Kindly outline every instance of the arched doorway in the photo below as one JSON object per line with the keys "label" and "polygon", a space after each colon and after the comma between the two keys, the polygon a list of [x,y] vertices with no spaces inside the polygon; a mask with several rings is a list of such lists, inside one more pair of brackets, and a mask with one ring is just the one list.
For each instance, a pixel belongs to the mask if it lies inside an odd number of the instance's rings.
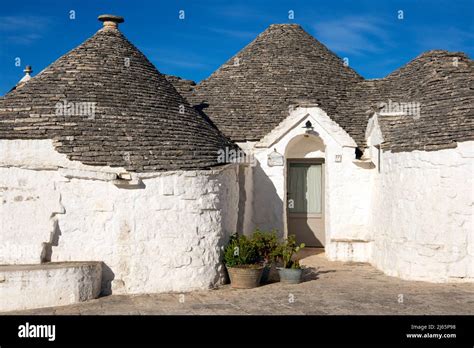
{"label": "arched doorway", "polygon": [[285,151],[286,165],[286,211],[287,231],[288,235],[295,234],[298,243],[304,243],[308,246],[313,247],[324,247],[325,243],[324,212],[325,192],[324,188],[325,156],[325,147],[322,139],[318,136],[311,134],[305,134],[294,137],[288,144]]}

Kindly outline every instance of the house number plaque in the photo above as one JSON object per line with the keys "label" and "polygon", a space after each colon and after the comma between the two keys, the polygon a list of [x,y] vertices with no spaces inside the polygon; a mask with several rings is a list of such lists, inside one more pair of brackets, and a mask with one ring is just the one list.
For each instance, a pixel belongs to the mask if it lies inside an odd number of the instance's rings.
{"label": "house number plaque", "polygon": [[276,149],[274,149],[274,151],[268,155],[267,162],[268,166],[272,167],[275,166],[283,166],[284,164],[284,156],[276,151]]}

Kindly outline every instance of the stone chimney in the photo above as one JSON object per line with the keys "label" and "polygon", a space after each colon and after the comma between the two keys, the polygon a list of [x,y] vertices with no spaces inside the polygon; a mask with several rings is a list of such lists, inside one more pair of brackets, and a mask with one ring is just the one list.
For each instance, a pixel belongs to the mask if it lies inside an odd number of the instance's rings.
{"label": "stone chimney", "polygon": [[16,86],[18,87],[23,85],[31,79],[31,75],[30,75],[33,71],[31,66],[29,65],[27,65],[23,71],[25,72],[25,76],[18,82]]}
{"label": "stone chimney", "polygon": [[99,21],[103,22],[103,29],[111,29],[118,30],[118,24],[124,22],[124,18],[123,17],[107,14],[103,14],[98,17]]}

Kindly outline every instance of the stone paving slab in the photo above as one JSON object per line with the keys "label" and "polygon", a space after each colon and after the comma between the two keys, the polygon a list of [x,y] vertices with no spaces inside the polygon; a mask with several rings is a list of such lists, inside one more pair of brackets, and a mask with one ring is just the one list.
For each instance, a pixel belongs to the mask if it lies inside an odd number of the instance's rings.
{"label": "stone paving slab", "polygon": [[322,315],[425,315],[474,314],[474,284],[462,283],[437,284],[423,282],[407,281],[385,275],[368,264],[332,262],[327,260],[324,255],[312,253],[303,259],[301,263],[309,267],[305,272],[305,282],[295,285],[289,285],[276,282],[250,290],[233,289],[228,285],[213,290],[176,294],[113,295],[74,305],[4,313],[21,315],[50,314],[66,315],[70,314],[89,315],[131,315],[135,314],[150,315],[301,315],[309,314]]}

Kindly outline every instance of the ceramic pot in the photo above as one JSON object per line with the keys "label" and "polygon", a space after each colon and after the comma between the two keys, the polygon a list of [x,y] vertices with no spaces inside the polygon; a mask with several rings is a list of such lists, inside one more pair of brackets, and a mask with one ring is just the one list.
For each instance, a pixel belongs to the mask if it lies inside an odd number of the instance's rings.
{"label": "ceramic pot", "polygon": [[252,265],[253,267],[246,266],[238,267],[229,267],[227,268],[229,275],[231,283],[231,287],[235,288],[246,289],[258,287],[260,283],[264,267],[262,266],[258,266],[256,267]]}

